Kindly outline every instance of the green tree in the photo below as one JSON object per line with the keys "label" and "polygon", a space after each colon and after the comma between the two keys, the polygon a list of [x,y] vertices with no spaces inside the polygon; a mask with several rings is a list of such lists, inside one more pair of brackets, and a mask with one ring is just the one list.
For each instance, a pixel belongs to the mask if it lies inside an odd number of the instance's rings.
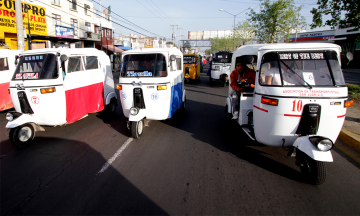
{"label": "green tree", "polygon": [[236,47],[240,47],[242,45],[248,44],[246,43],[255,39],[255,28],[251,26],[251,25],[247,20],[240,22],[236,25],[235,30],[235,34],[234,38]]}
{"label": "green tree", "polygon": [[234,39],[232,35],[228,35],[230,36],[212,38],[210,39],[211,41],[211,52],[216,51],[231,51],[233,48],[233,43]]}
{"label": "green tree", "polygon": [[184,48],[191,49],[191,45],[189,41],[186,41],[184,44]]}
{"label": "green tree", "polygon": [[302,16],[300,16],[300,12],[302,5],[298,7],[295,6],[294,0],[279,0],[272,2],[269,0],[264,0],[260,5],[260,13],[257,13],[252,9],[249,15],[250,17],[249,21],[250,21],[255,30],[255,35],[259,38],[261,42],[271,43],[278,42],[288,39],[292,30],[305,25],[305,18]]}
{"label": "green tree", "polygon": [[[318,27],[322,27],[326,25],[330,26],[334,29],[338,25],[349,25],[354,27],[359,30],[360,26],[360,0],[318,0],[317,4],[319,8],[314,8],[310,11],[313,15],[313,23],[310,25],[312,29]],[[327,19],[323,25],[322,15],[331,15],[332,18],[328,20]],[[341,18],[342,12],[346,12],[344,18]]]}
{"label": "green tree", "polygon": [[170,44],[174,46],[174,47],[178,47],[172,42],[166,42],[166,44]]}
{"label": "green tree", "polygon": [[205,52],[205,54],[209,55],[213,53],[212,52],[211,49],[206,49]]}

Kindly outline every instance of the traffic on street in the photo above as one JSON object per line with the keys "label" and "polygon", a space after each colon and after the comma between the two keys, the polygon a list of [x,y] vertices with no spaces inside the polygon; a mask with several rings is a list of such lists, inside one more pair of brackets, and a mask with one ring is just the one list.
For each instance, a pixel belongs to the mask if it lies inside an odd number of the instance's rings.
{"label": "traffic on street", "polygon": [[[341,214],[346,215],[357,214],[360,210],[357,200],[360,187],[360,166],[335,146],[332,151],[334,163],[326,163],[328,174],[326,182],[318,187],[308,183],[302,177],[299,167],[295,165],[295,159],[287,156],[287,152],[282,149],[263,145],[251,140],[241,129],[237,122],[227,120],[224,110],[228,89],[223,87],[221,82],[210,84],[206,65],[201,73],[200,82],[191,82],[185,85],[186,93],[186,108],[184,112],[176,112],[171,119],[149,122],[140,139],[133,139],[126,123],[127,119],[124,115],[121,105],[116,107],[115,116],[110,118],[102,112],[90,114],[85,118],[65,126],[49,127],[43,132],[36,132],[36,136],[31,144],[24,148],[19,148],[11,144],[4,128],[7,122],[5,118],[6,112],[2,110],[0,118],[1,136],[1,215],[28,214],[38,215],[43,214],[83,215],[87,214],[110,215],[132,214],[141,215],[164,215],[185,214],[189,215],[248,214]],[[119,72],[113,74],[115,86],[119,81]],[[120,91],[116,91],[117,97],[120,105]]]}

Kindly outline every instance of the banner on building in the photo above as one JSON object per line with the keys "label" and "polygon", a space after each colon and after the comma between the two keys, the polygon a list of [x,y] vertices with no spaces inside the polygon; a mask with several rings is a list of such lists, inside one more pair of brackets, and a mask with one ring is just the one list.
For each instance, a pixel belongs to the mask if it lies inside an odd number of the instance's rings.
{"label": "banner on building", "polygon": [[74,29],[73,27],[69,27],[57,25],[55,25],[55,36],[57,37],[70,38],[74,38]]}
{"label": "banner on building", "polygon": [[[45,7],[42,7],[28,3],[22,2],[22,6],[23,10],[22,14],[23,20],[23,25],[28,35],[28,21],[30,24],[30,28],[31,34],[43,35],[47,35],[46,12]],[[17,33],[16,22],[15,1],[9,0],[0,1],[0,27],[3,32],[12,33]],[[27,12],[24,12],[24,9],[27,9]]]}

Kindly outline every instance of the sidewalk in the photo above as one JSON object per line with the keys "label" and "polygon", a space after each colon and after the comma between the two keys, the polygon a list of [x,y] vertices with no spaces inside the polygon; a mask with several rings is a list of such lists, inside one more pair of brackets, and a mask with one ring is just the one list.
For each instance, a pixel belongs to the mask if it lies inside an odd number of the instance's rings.
{"label": "sidewalk", "polygon": [[353,149],[360,153],[360,101],[358,100],[354,100],[354,105],[348,108],[347,107],[347,111],[344,124],[341,133],[340,131],[339,139],[349,146]]}

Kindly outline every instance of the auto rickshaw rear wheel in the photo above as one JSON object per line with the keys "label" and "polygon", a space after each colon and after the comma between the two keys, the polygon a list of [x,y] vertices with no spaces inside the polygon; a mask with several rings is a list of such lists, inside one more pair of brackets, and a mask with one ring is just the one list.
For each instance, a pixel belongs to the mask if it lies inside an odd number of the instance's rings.
{"label": "auto rickshaw rear wheel", "polygon": [[144,125],[144,121],[142,120],[138,121],[132,121],[131,124],[130,128],[131,132],[133,138],[138,139],[140,138],[143,133]]}
{"label": "auto rickshaw rear wheel", "polygon": [[10,130],[9,136],[10,142],[16,146],[20,147],[24,147],[30,144],[35,136],[35,130],[32,124],[26,124],[19,126]]}
{"label": "auto rickshaw rear wheel", "polygon": [[297,160],[299,160],[299,164],[301,172],[309,183],[316,185],[320,185],[324,183],[326,178],[326,165],[324,162],[318,161],[315,160],[310,157],[298,149],[296,153]]}

